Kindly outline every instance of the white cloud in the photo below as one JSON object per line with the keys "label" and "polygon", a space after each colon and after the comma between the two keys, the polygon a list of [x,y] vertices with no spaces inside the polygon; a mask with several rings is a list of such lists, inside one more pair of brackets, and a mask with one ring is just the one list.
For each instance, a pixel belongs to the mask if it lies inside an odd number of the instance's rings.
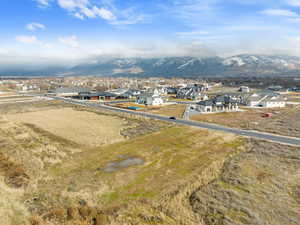
{"label": "white cloud", "polygon": [[26,28],[31,31],[36,31],[34,30],[42,29],[42,30],[46,28],[45,25],[38,23],[33,22],[35,23],[30,23],[26,25]]}
{"label": "white cloud", "polygon": [[32,36],[20,35],[22,36],[17,36],[16,39],[17,41],[25,44],[37,44],[39,42],[36,36]]}
{"label": "white cloud", "polygon": [[49,6],[51,2],[56,2],[58,6],[67,11],[71,15],[81,20],[88,19],[92,19],[101,18],[107,21],[112,25],[128,25],[140,23],[145,22],[146,18],[150,17],[143,14],[139,14],[135,12],[135,8],[133,7],[126,8],[120,9],[115,5],[113,0],[97,0],[99,1],[93,0],[36,0],[40,6],[44,7]]}
{"label": "white cloud", "polygon": [[192,31],[188,32],[177,32],[175,35],[179,37],[196,37],[209,34],[209,32],[205,31]]}
{"label": "white cloud", "polygon": [[118,19],[110,21],[110,24],[115,25],[129,25],[141,23],[145,23],[146,21],[150,19],[150,15],[140,14],[136,12],[136,8],[132,7],[131,7],[123,10],[116,10],[119,17]]}
{"label": "white cloud", "polygon": [[60,43],[61,43],[67,46],[74,48],[79,48],[80,46],[76,36],[74,34],[73,36],[67,37],[61,37],[58,39]]}
{"label": "white cloud", "polygon": [[15,38],[16,40],[17,41],[24,44],[29,44],[39,46],[43,48],[47,48],[48,49],[53,48],[53,46],[51,44],[40,41],[37,37],[33,35],[33,36],[20,35]]}
{"label": "white cloud", "polygon": [[95,18],[99,17],[105,20],[109,20],[109,21],[117,19],[116,18],[116,17],[110,10],[103,8],[99,8],[95,5],[91,4],[89,0],[58,0],[58,5],[62,8],[66,10],[74,16],[80,19],[89,18]]}
{"label": "white cloud", "polygon": [[260,13],[270,16],[275,16],[292,17],[298,17],[299,15],[295,12],[290,10],[284,9],[267,9],[265,10],[264,10]]}
{"label": "white cloud", "polygon": [[43,7],[47,7],[51,4],[49,3],[53,0],[36,0],[39,6]]}
{"label": "white cloud", "polygon": [[94,13],[102,18],[106,20],[115,20],[116,18],[111,11],[107,10],[108,9],[100,8],[100,9],[95,6],[93,8]]}
{"label": "white cloud", "polygon": [[291,6],[299,7],[300,5],[300,0],[286,0],[287,4]]}
{"label": "white cloud", "polygon": [[87,0],[57,0],[58,4],[60,7],[71,11],[76,10],[76,8],[82,8],[86,7],[89,3],[89,1]]}
{"label": "white cloud", "polygon": [[77,12],[77,13],[74,14],[74,16],[82,20],[84,20],[84,16],[81,14]]}

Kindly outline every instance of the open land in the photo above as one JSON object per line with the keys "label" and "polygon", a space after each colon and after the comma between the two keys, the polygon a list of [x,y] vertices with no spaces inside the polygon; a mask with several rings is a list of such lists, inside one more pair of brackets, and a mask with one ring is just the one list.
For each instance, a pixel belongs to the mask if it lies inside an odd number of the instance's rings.
{"label": "open land", "polygon": [[299,103],[300,105],[300,93],[296,92],[290,92],[286,94],[283,94],[283,97],[284,95],[287,99],[287,101],[292,102]]}
{"label": "open land", "polygon": [[185,104],[173,104],[171,105],[163,106],[159,107],[151,108],[144,109],[143,111],[148,112],[154,114],[156,114],[166,116],[173,116],[177,118],[182,118],[187,105]]}
{"label": "open land", "polygon": [[0,102],[1,106],[3,104],[9,104],[18,102],[35,101],[38,99],[35,97],[26,96],[15,93],[11,93],[7,92],[7,93],[0,94]]}
{"label": "open land", "polygon": [[159,106],[147,106],[134,103],[130,102],[125,102],[127,103],[110,104],[110,105],[118,107],[128,109],[128,107],[138,107],[139,109],[139,111],[146,112],[153,114],[161,115],[166,116],[174,116],[178,118],[182,118],[187,105],[185,104],[171,104]]}
{"label": "open land", "polygon": [[119,132],[124,128],[126,128],[125,121],[119,118],[116,118],[104,115],[98,115],[94,113],[81,111],[77,111],[71,108],[63,108],[61,109],[57,109],[42,111],[15,114],[6,116],[7,120],[25,123],[29,123],[44,130],[53,134],[82,145],[97,146],[105,144],[109,144],[126,139]]}
{"label": "open land", "polygon": [[[247,108],[243,108],[244,112],[228,112],[212,114],[200,114],[192,116],[191,119],[197,121],[214,123],[237,128],[267,132],[288,136],[300,137],[300,105],[294,105],[283,108],[271,108],[273,109],[259,108],[253,109]],[[264,118],[262,115],[265,113],[271,113],[274,115],[270,118]]]}
{"label": "open land", "polygon": [[222,224],[287,224],[296,225],[300,218],[300,194],[300,149],[273,143],[240,138],[234,135],[181,126],[174,126],[160,122],[77,106],[73,106],[56,101],[9,105],[0,108],[0,195],[0,224],[23,225],[66,225],[143,224],[171,225]]}

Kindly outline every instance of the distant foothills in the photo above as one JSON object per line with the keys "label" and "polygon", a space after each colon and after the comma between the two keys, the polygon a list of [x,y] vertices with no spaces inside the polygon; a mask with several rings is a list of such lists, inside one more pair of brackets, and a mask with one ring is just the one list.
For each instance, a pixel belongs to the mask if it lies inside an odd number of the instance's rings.
{"label": "distant foothills", "polygon": [[164,77],[191,77],[226,76],[300,76],[300,57],[290,56],[266,55],[254,55],[244,54],[225,58],[219,57],[174,57],[152,58],[125,58],[95,59],[90,63],[84,63],[69,68],[59,67],[50,67],[43,69],[28,69],[18,68],[4,69],[0,67],[0,76],[80,76],[84,75],[101,76],[114,76],[149,77],[159,76]]}

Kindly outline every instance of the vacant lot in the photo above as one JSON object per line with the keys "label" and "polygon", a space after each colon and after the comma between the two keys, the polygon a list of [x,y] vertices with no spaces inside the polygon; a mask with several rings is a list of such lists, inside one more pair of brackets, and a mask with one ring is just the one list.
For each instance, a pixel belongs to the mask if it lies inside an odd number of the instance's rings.
{"label": "vacant lot", "polygon": [[52,109],[52,110],[12,114],[14,115],[7,115],[7,119],[11,120],[35,125],[35,126],[51,133],[82,145],[95,146],[106,144],[110,144],[124,139],[120,132],[124,127],[124,120],[118,118],[102,115],[98,115],[94,113],[74,110],[71,108],[64,108],[62,109]]}
{"label": "vacant lot", "polygon": [[[11,105],[4,109],[0,107],[0,224],[15,225],[121,225],[152,225],[247,224],[268,224],[272,225],[285,224],[296,225],[299,220],[299,182],[300,167],[299,149],[266,142],[241,139],[233,135],[180,126],[173,127],[153,121],[129,118],[124,115],[79,107],[75,107],[57,102],[46,102],[27,105]],[[58,118],[57,112],[65,118],[67,126],[72,126],[70,116],[75,122],[79,119],[82,127],[86,125],[81,122],[88,118],[93,123],[102,119],[101,127],[104,118],[117,120],[122,138],[119,142],[98,146],[90,146],[63,135],[57,129],[63,129],[63,125],[46,126],[44,120],[36,120],[33,116],[49,118],[52,123]],[[30,114],[32,122],[15,118]]]}
{"label": "vacant lot", "polygon": [[[289,106],[285,108],[275,109],[244,109],[247,111],[243,112],[222,113],[214,114],[203,114],[195,115],[190,118],[193,120],[214,123],[234,127],[245,129],[276,133],[276,134],[300,137],[300,106]],[[268,112],[274,113],[272,118],[263,118],[262,114]]]}
{"label": "vacant lot", "polygon": [[122,108],[134,107],[138,107],[140,108],[139,111],[141,111],[155,114],[167,116],[174,116],[180,118],[182,118],[184,112],[187,105],[185,104],[173,104],[161,106],[147,106],[141,105],[134,103],[120,103],[116,104],[111,104],[113,105]]}
{"label": "vacant lot", "polygon": [[183,115],[186,107],[188,105],[184,104],[175,104],[171,105],[165,106],[160,107],[152,108],[145,109],[144,111],[151,113],[156,114],[167,116],[174,116],[178,118],[182,118]]}
{"label": "vacant lot", "polygon": [[[73,156],[72,160],[68,160],[49,169],[47,179],[40,180],[37,191],[34,195],[39,199],[30,204],[30,209],[43,215],[53,208],[61,208],[66,214],[69,207],[80,208],[79,202],[85,202],[92,209],[96,208],[103,212],[107,212],[104,216],[114,219],[114,214],[110,213],[111,208],[125,210],[129,205],[136,206],[143,200],[148,208],[153,204],[161,204],[160,199],[169,199],[169,193],[176,190],[180,192],[180,199],[195,186],[209,179],[213,175],[207,174],[197,180],[199,175],[209,168],[213,171],[223,162],[225,158],[241,150],[243,142],[232,135],[226,135],[219,133],[213,133],[193,128],[179,127],[172,127],[159,132],[139,137],[135,139],[83,152]],[[166,202],[171,210],[177,210],[178,202],[171,200]]]}
{"label": "vacant lot", "polygon": [[286,99],[291,102],[300,103],[300,93],[296,92],[291,92],[287,94],[285,94],[283,95],[288,98]]}
{"label": "vacant lot", "polygon": [[[4,105],[0,107],[0,181],[1,191],[0,206],[0,224],[15,225],[24,224],[24,221],[30,217],[33,212],[29,205],[32,199],[36,199],[35,194],[41,191],[38,187],[38,183],[57,178],[54,176],[49,176],[49,169],[56,165],[63,163],[65,160],[71,162],[82,162],[81,157],[76,157],[75,161],[72,160],[77,154],[90,151],[92,147],[114,143],[158,131],[167,126],[163,123],[135,118],[129,118],[125,115],[121,115],[94,109],[88,109],[83,107],[70,105],[56,101],[49,101],[47,102],[41,102]],[[51,206],[50,202],[44,202],[47,207]],[[47,200],[53,201],[51,197]]]}
{"label": "vacant lot", "polygon": [[199,215],[205,225],[217,224],[231,225],[242,224],[250,224],[261,225],[268,224],[277,225],[281,224],[298,225],[300,220],[300,149],[259,141],[252,141],[249,145],[249,150],[234,157],[225,164],[218,179],[208,185],[201,188],[193,193],[190,198],[190,202],[194,212]]}

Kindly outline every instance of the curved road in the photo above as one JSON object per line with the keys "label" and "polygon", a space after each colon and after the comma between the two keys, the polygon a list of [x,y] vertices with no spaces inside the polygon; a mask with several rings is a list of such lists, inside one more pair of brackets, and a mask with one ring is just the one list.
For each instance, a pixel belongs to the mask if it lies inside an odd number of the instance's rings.
{"label": "curved road", "polygon": [[89,107],[99,108],[113,111],[118,112],[129,113],[127,114],[137,115],[145,117],[159,120],[168,122],[172,122],[177,124],[184,125],[213,130],[226,132],[246,137],[256,138],[279,143],[284,144],[296,146],[300,146],[300,138],[297,138],[273,134],[250,130],[242,130],[240,129],[227,127],[215,124],[200,122],[186,120],[180,119],[173,120],[168,117],[164,116],[135,111],[123,109],[105,105],[100,103],[81,102],[70,99],[63,98],[59,97],[52,97],[53,99],[60,100],[73,104]]}

